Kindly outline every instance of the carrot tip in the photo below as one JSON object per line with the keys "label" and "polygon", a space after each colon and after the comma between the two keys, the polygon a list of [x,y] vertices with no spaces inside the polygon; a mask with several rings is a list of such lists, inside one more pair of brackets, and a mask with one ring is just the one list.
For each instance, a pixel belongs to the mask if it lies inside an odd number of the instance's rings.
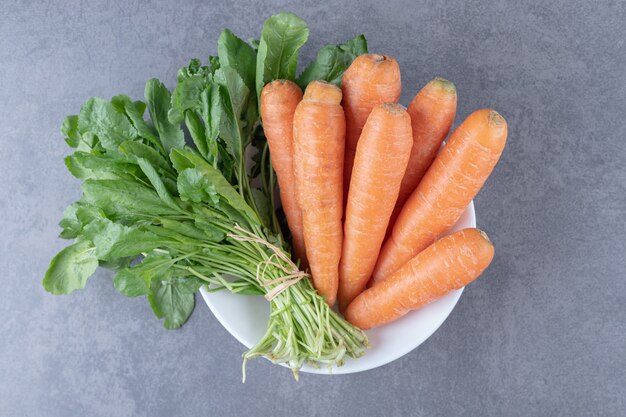
{"label": "carrot tip", "polygon": [[310,83],[305,90],[303,99],[305,100],[322,102],[329,104],[339,104],[342,99],[342,93],[341,89],[334,85],[325,81],[318,80]]}
{"label": "carrot tip", "polygon": [[456,87],[454,83],[444,78],[437,76],[432,80],[429,84],[435,85],[442,89],[442,90],[451,94],[456,94]]}
{"label": "carrot tip", "polygon": [[478,232],[487,242],[493,246],[493,243],[485,232],[479,229],[476,229]]}
{"label": "carrot tip", "polygon": [[491,110],[488,115],[488,119],[491,124],[495,126],[502,126],[506,125],[506,121],[505,120],[497,111],[493,110]]}
{"label": "carrot tip", "polygon": [[387,58],[387,56],[378,54],[371,54],[371,57],[374,62],[382,62],[386,60]]}
{"label": "carrot tip", "polygon": [[401,114],[406,112],[403,106],[397,103],[384,103],[379,106],[386,111],[391,114]]}

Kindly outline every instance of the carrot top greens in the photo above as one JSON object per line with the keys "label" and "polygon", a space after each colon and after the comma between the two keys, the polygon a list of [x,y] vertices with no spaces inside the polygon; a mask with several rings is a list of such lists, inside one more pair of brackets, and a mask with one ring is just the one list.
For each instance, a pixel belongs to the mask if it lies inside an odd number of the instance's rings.
{"label": "carrot top greens", "polygon": [[[362,34],[344,43],[323,47],[313,62],[297,77],[298,53],[310,35],[306,23],[293,14],[283,13],[268,18],[258,40],[243,41],[226,28],[219,37],[217,56],[210,56],[206,65],[195,59],[178,71],[177,84],[171,92],[156,78],[147,82],[143,101],[136,101],[123,94],[108,100],[90,97],[77,115],[65,117],[61,130],[73,153],[64,159],[69,171],[82,182],[82,197],[66,209],[60,224],[62,238],[75,240],[54,257],[42,283],[52,294],[67,294],[83,287],[99,265],[115,270],[114,286],[127,297],[146,296],[156,316],[170,329],[182,326],[193,311],[196,291],[205,284],[210,291],[226,290],[239,294],[266,295],[278,286],[290,266],[277,252],[289,253],[289,243],[280,230],[282,221],[274,200],[275,179],[259,116],[258,95],[265,84],[275,79],[292,79],[303,87],[316,78],[337,84],[354,58],[368,50]],[[264,339],[243,356],[247,359],[262,356],[291,367],[296,375],[303,363],[340,366],[345,355],[356,357],[362,354],[367,344],[366,336],[331,310],[305,278],[272,297],[270,322]],[[269,265],[260,275],[258,265]],[[254,235],[253,242],[241,237]],[[252,153],[252,165],[245,157]]]}

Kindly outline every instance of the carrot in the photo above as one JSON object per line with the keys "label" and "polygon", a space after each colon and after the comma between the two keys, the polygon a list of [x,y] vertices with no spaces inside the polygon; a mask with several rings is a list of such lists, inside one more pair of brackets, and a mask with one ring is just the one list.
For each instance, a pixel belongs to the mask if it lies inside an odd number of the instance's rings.
{"label": "carrot", "polygon": [[343,235],[341,222],[343,211],[343,168],[345,141],[345,119],[341,104],[342,93],[339,88],[325,82],[313,81],[306,89],[303,100],[297,106],[294,118],[294,165],[296,180],[298,202],[302,212],[303,226],[306,251],[315,287],[331,306],[335,303],[338,285],[338,267],[340,259]]}
{"label": "carrot", "polygon": [[267,139],[270,151],[272,165],[276,173],[278,181],[282,206],[292,237],[294,256],[301,261],[300,268],[306,268],[307,264],[301,211],[298,205],[296,195],[296,184],[293,160],[293,120],[296,107],[303,97],[302,91],[294,82],[286,80],[275,80],[264,87],[260,96],[261,110],[264,132]]}
{"label": "carrot", "polygon": [[437,156],[418,186],[404,205],[393,227],[391,234],[382,247],[373,276],[374,285],[392,274],[413,257],[431,244],[440,236],[452,227],[487,179],[497,162],[505,145],[507,133],[506,121],[497,112],[487,109],[482,109],[471,114],[452,134],[448,142]]}
{"label": "carrot", "polygon": [[374,54],[365,54],[357,57],[345,72],[342,79],[343,105],[346,118],[346,143],[344,173],[344,197],[347,197],[352,168],[358,141],[362,130],[371,111],[376,105],[388,102],[397,102],[401,92],[401,82],[399,65],[395,59],[389,56]]}
{"label": "carrot", "polygon": [[408,107],[407,111],[410,116],[413,135],[413,144],[405,175],[402,181],[397,201],[389,223],[388,233],[390,233],[396,218],[410,195],[415,189],[434,159],[443,141],[447,135],[452,125],[456,111],[457,96],[455,87],[453,83],[440,77],[436,77],[420,90]]}
{"label": "carrot", "polygon": [[409,115],[399,104],[385,103],[375,107],[370,114],[364,127],[357,147],[345,215],[343,248],[339,271],[339,287],[338,294],[339,306],[342,311],[365,287],[372,274],[385,233],[389,219],[400,188],[400,184],[405,171],[413,141],[411,133],[411,121]]}
{"label": "carrot", "polygon": [[443,296],[450,291],[458,289],[472,282],[488,267],[494,256],[494,248],[485,233],[476,229],[464,229],[439,240],[413,258],[388,278],[360,294],[347,308],[345,316],[350,323],[362,329],[368,329],[388,323]]}

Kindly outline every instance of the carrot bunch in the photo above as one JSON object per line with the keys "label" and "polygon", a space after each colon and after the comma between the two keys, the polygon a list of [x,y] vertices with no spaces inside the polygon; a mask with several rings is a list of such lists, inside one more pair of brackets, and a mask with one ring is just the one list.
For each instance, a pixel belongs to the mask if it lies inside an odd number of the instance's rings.
{"label": "carrot bunch", "polygon": [[472,282],[489,266],[494,254],[494,247],[485,233],[476,229],[465,229],[442,238],[452,227],[489,177],[505,146],[507,131],[506,121],[495,110],[483,109],[471,114],[456,128],[442,147],[454,121],[457,100],[456,89],[452,82],[436,77],[418,92],[407,109],[397,103],[402,90],[398,62],[386,55],[364,54],[355,59],[343,76],[341,88],[322,81],[310,82],[303,93],[294,82],[280,80],[267,84],[260,95],[261,115],[279,185],[282,204],[293,239],[293,256],[310,269],[315,288],[331,307],[337,301],[347,320],[363,330],[382,325]]}

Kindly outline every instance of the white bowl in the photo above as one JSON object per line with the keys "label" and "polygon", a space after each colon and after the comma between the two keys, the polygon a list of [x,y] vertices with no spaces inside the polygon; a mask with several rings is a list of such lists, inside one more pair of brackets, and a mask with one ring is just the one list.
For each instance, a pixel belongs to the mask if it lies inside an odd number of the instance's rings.
{"label": "white bowl", "polygon": [[[463,292],[463,288],[452,292],[419,310],[413,311],[398,320],[378,328],[367,331],[371,347],[362,358],[355,359],[347,358],[344,365],[332,369],[332,374],[345,374],[359,372],[375,368],[391,362],[407,354],[425,341],[438,329],[452,311]],[[266,330],[269,314],[269,303],[262,297],[234,295],[226,291],[211,293],[202,288],[201,293],[205,301],[215,316],[225,329],[248,349],[259,341]],[[465,228],[477,226],[473,201],[449,233]],[[318,369],[304,364],[300,372],[328,374],[329,370],[325,367]]]}

